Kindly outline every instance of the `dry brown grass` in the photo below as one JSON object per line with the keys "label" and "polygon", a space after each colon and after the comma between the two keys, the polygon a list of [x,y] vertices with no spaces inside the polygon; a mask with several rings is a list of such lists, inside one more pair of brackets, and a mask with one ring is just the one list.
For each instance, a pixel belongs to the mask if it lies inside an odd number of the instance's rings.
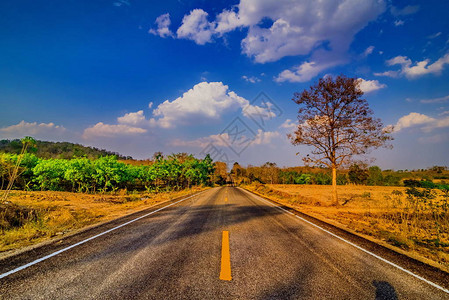
{"label": "dry brown grass", "polygon": [[[331,193],[332,186],[312,185],[259,185],[248,185],[246,188],[293,208],[331,223],[398,248],[415,257],[429,259],[444,269],[449,271],[449,228],[448,199],[440,190],[433,190],[436,198],[424,200],[407,196],[405,187],[358,186],[354,185],[338,186],[339,199],[342,206],[332,206]],[[420,188],[421,192],[426,191]]]}
{"label": "dry brown grass", "polygon": [[68,192],[53,192],[49,191],[35,192],[13,191],[8,199],[9,203],[0,207],[0,252],[16,249],[26,246],[32,245],[57,236],[61,236],[68,233],[90,225],[114,219],[139,210],[145,209],[158,203],[198,191],[204,188],[193,188],[189,190],[185,190],[174,192],[166,192],[155,194],[142,193],[136,194],[129,194],[125,191],[120,191],[117,195],[72,193]]}

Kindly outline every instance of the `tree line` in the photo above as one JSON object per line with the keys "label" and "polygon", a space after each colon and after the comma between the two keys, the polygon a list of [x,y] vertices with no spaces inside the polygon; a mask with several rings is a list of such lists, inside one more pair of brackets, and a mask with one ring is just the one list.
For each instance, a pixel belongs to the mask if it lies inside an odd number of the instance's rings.
{"label": "tree line", "polygon": [[106,156],[95,159],[84,157],[69,159],[51,158],[47,159],[38,157],[32,153],[18,154],[0,153],[0,169],[1,189],[5,189],[13,175],[14,169],[18,162],[18,175],[14,182],[14,189],[63,191],[80,192],[99,192],[114,191],[118,189],[155,191],[180,189],[189,187],[193,185],[210,185],[214,176],[215,165],[208,154],[203,160],[184,153],[174,154],[165,157],[161,154],[145,164],[131,164],[121,161],[115,156]]}
{"label": "tree line", "polygon": [[[35,140],[34,154],[38,157],[43,158],[50,158],[69,159],[77,157],[86,157],[91,159],[95,159],[106,156],[115,156],[119,159],[125,160],[126,159],[131,160],[132,156],[124,156],[119,153],[93,147],[85,146],[78,144],[67,142],[55,142]],[[0,152],[15,154],[20,154],[22,147],[22,141],[18,139],[9,140],[5,139],[0,141]]]}
{"label": "tree line", "polygon": [[[377,166],[368,166],[362,163],[354,163],[346,169],[342,169],[337,176],[336,181],[338,185],[354,184],[376,186],[408,186],[438,188],[445,188],[449,189],[449,172],[445,166],[436,166],[423,170],[406,171],[402,170],[395,171],[391,170],[382,170]],[[305,184],[328,185],[332,185],[332,172],[329,168],[309,167],[292,167],[280,168],[274,163],[268,162],[260,166],[255,166],[251,165],[244,167],[235,162],[232,168],[231,175],[237,184],[248,184],[253,182],[257,182],[265,184]],[[433,182],[438,180],[438,183]]]}

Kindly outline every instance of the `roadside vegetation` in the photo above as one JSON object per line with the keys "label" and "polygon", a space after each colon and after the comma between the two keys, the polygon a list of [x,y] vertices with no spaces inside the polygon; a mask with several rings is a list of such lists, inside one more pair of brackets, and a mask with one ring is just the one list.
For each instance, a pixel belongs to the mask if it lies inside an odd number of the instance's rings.
{"label": "roadside vegetation", "polygon": [[332,186],[328,185],[301,185],[263,184],[254,182],[243,187],[248,189],[285,205],[333,224],[389,245],[406,252],[412,256],[428,259],[447,271],[449,270],[449,189],[445,188],[398,187],[353,185],[337,186],[342,204],[338,206],[334,205],[331,195]]}
{"label": "roadside vegetation", "polygon": [[121,189],[144,191],[177,190],[200,184],[210,184],[214,168],[212,160],[209,156],[201,160],[185,153],[175,154],[165,157],[160,155],[147,164],[131,164],[119,161],[115,156],[107,156],[92,160],[85,157],[70,159],[45,159],[39,158],[33,154],[13,154],[1,153],[0,158],[0,164],[1,188],[6,186],[11,182],[17,163],[19,168],[18,175],[14,182],[14,188],[27,191],[40,190],[83,192],[106,192]]}
{"label": "roadside vegetation", "polygon": [[[410,170],[383,170],[377,166],[369,166],[364,163],[354,163],[347,168],[339,170],[337,178],[337,185],[345,185],[349,184],[375,186],[398,186],[449,189],[449,171],[447,167],[443,166],[434,166],[426,169]],[[332,173],[330,169],[317,167],[290,167],[280,168],[274,163],[268,162],[260,166],[249,165],[244,167],[235,162],[231,170],[231,174],[233,179],[236,184],[250,184],[255,182],[265,184],[287,184],[310,185],[330,185],[332,182]]]}
{"label": "roadside vegetation", "polygon": [[[97,158],[80,157],[64,158],[45,158],[37,156],[34,146],[40,145],[28,136],[22,140],[19,153],[0,153],[0,190],[3,190],[0,205],[0,252],[28,245],[96,223],[112,219],[149,206],[159,202],[188,194],[208,187],[216,183],[221,185],[226,179],[226,164],[218,162],[214,163],[208,155],[202,160],[185,153],[179,153],[166,156],[156,152],[152,159],[141,161],[133,160],[128,157],[124,160],[120,160],[115,156],[101,156]],[[28,147],[33,153],[26,153]]]}

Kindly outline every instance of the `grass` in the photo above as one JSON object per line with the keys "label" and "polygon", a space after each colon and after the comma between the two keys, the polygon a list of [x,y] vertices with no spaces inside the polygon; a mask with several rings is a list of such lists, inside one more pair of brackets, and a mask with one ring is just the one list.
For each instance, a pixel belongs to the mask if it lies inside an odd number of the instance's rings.
{"label": "grass", "polygon": [[75,231],[87,226],[114,219],[151,206],[164,201],[183,196],[204,189],[197,187],[192,189],[173,192],[163,192],[155,194],[143,193],[128,194],[125,190],[115,194],[88,194],[64,192],[53,192],[49,191],[37,192],[13,191],[10,195],[7,202],[0,205],[0,255],[5,255],[13,250],[34,244]]}
{"label": "grass", "polygon": [[293,208],[328,222],[387,244],[400,249],[415,257],[427,259],[443,269],[449,270],[449,230],[448,195],[439,190],[430,190],[420,189],[409,190],[403,187],[360,186],[354,185],[338,186],[340,206],[332,205],[331,192],[332,186],[314,185],[269,185],[253,184],[246,186],[246,188]]}

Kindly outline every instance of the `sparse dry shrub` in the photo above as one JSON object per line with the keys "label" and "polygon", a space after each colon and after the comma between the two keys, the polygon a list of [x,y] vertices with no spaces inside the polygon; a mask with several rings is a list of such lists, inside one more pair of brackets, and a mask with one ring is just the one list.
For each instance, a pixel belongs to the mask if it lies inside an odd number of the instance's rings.
{"label": "sparse dry shrub", "polygon": [[37,220],[38,219],[38,215],[37,211],[29,208],[16,205],[12,203],[2,203],[0,206],[0,228],[2,231],[23,226],[25,223]]}

